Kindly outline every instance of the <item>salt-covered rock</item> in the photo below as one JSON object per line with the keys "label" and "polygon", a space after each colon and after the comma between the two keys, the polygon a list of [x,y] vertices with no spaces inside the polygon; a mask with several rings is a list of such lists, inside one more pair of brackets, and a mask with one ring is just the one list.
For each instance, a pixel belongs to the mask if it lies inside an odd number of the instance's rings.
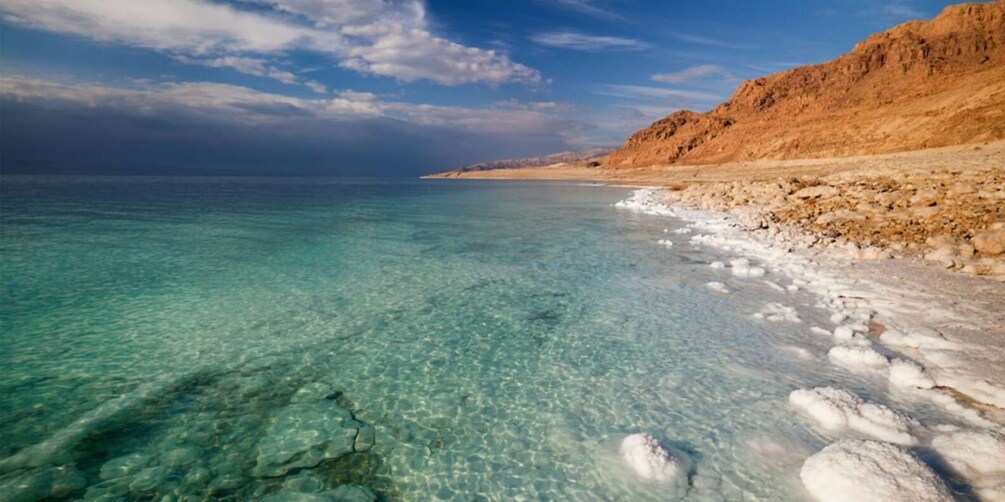
{"label": "salt-covered rock", "polygon": [[849,391],[827,387],[820,387],[809,390],[799,389],[790,393],[789,403],[801,410],[814,419],[825,429],[835,431],[850,429],[882,440],[905,445],[917,445],[917,440],[910,432],[912,427],[918,427],[917,422],[883,405],[867,402]]}
{"label": "salt-covered rock", "polygon": [[769,303],[759,312],[752,315],[756,318],[774,322],[789,322],[798,323],[802,321],[793,307],[788,306],[777,303]]}
{"label": "salt-covered rock", "polygon": [[835,364],[852,369],[883,369],[888,367],[889,363],[887,358],[873,349],[868,347],[854,346],[835,346],[828,353],[828,359]]}
{"label": "salt-covered rock", "polygon": [[906,449],[891,444],[868,440],[844,440],[828,446],[805,461],[800,472],[800,477],[804,485],[813,497],[822,502],[889,502],[894,501],[927,502],[948,502],[953,500],[950,490],[934,471]]}
{"label": "salt-covered rock", "polygon": [[706,283],[706,287],[715,291],[723,293],[730,293],[726,286],[721,282],[713,281]]}
{"label": "salt-covered rock", "polygon": [[930,389],[935,386],[935,382],[924,370],[921,366],[912,361],[898,358],[890,362],[889,369],[889,379],[892,384],[899,387],[910,388]]}
{"label": "salt-covered rock", "polygon": [[668,239],[662,239],[657,242],[657,243],[665,247],[673,247],[673,245],[674,245],[672,241]]}
{"label": "salt-covered rock", "polygon": [[624,460],[638,475],[644,479],[667,482],[682,479],[686,479],[689,463],[685,455],[673,452],[661,445],[656,438],[646,433],[636,433],[625,437],[620,446],[619,453]]}
{"label": "salt-covered rock", "polygon": [[668,200],[664,191],[657,189],[647,189],[635,190],[627,199],[615,203],[614,206],[618,208],[640,213],[653,215],[674,216],[677,212],[668,204]]}
{"label": "salt-covered rock", "polygon": [[987,431],[961,431],[950,434],[938,436],[932,441],[932,446],[957,473],[967,479],[984,500],[1005,500],[1005,437],[998,433]]}

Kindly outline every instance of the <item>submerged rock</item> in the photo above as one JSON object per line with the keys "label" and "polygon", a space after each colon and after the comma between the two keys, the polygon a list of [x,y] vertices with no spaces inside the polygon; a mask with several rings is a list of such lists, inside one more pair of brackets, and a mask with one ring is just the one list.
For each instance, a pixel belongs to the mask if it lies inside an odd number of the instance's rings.
{"label": "submerged rock", "polygon": [[333,400],[324,399],[332,390],[312,384],[297,392],[291,404],[275,413],[270,419],[266,434],[259,443],[259,452],[253,474],[259,477],[272,477],[284,475],[292,469],[316,466],[324,460],[338,458],[356,451],[363,451],[372,447],[374,434],[372,428],[355,420],[351,412],[338,406]]}

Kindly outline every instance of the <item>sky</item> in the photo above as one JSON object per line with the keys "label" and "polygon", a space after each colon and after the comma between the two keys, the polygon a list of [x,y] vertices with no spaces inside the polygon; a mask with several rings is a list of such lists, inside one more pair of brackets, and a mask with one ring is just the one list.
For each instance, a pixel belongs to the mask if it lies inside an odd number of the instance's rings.
{"label": "sky", "polygon": [[680,108],[706,111],[727,98],[743,80],[835,58],[872,33],[914,18],[931,18],[951,1],[921,0],[435,0],[0,0],[0,169],[3,173],[413,176],[486,160],[522,157],[622,143],[630,133]]}

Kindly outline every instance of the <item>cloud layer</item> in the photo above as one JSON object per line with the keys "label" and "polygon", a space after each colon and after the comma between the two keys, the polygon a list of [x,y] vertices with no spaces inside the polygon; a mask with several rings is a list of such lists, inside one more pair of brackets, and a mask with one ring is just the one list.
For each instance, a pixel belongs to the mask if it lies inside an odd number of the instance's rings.
{"label": "cloud layer", "polygon": [[242,9],[205,0],[6,0],[0,5],[5,21],[37,29],[80,36],[99,41],[155,50],[168,53],[180,61],[211,66],[224,66],[253,75],[269,77],[287,83],[301,81],[298,77],[267,60],[281,58],[290,51],[303,50],[331,57],[341,67],[364,73],[390,77],[404,81],[427,80],[447,85],[478,83],[497,84],[511,82],[534,84],[541,82],[540,73],[491,50],[468,47],[437,36],[431,32],[423,4],[417,1],[349,0],[256,0],[243,3],[257,8]]}
{"label": "cloud layer", "polygon": [[[300,98],[259,91],[242,86],[204,82],[142,84],[126,87],[70,82],[57,82],[21,77],[1,77],[0,108],[2,115],[5,172],[51,172],[71,158],[85,170],[103,170],[149,165],[248,169],[252,172],[299,174],[382,174],[415,175],[499,156],[531,154],[568,149],[571,137],[584,128],[568,113],[574,109],[556,102],[524,103],[506,102],[487,107],[440,106],[388,100],[367,92],[336,91],[334,97]],[[325,164],[324,158],[339,159],[335,164]],[[46,138],[61,137],[57,146]]]}

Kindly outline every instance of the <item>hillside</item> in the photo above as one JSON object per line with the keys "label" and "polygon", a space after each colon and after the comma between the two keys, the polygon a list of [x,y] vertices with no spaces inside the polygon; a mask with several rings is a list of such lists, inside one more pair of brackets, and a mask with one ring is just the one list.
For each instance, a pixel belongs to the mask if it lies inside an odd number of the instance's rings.
{"label": "hillside", "polygon": [[543,156],[523,158],[494,160],[472,164],[458,168],[449,172],[476,172],[500,169],[509,169],[544,166],[563,163],[569,163],[598,158],[608,154],[614,149],[611,148],[595,148],[586,150],[561,152]]}
{"label": "hillside", "polygon": [[931,21],[911,21],[871,36],[831,62],[801,67],[743,83],[728,100],[705,114],[681,109],[630,136],[624,145],[606,158],[604,168],[621,168],[680,163],[703,164],[760,159],[814,158],[884,153],[1005,139],[1005,0],[987,3],[972,3],[950,6]]}

